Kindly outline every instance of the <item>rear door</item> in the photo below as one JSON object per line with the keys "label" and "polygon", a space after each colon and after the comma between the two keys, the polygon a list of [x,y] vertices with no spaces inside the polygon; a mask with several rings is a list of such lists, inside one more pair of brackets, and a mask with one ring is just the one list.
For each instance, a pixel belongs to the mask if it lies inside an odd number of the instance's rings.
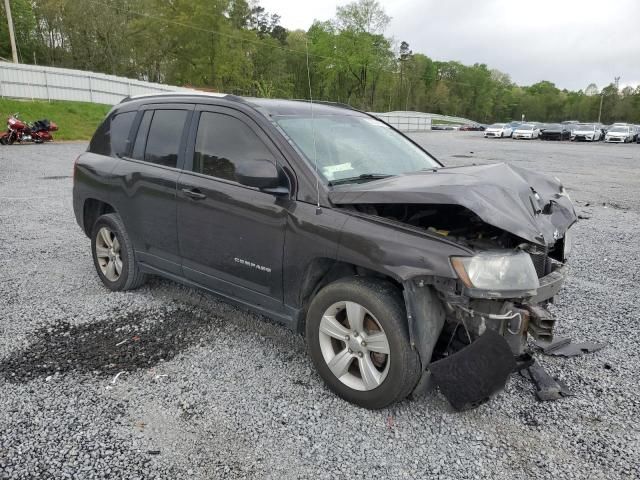
{"label": "rear door", "polygon": [[282,308],[282,264],[287,208],[293,203],[288,199],[241,185],[235,179],[235,165],[245,160],[255,159],[268,160],[280,165],[284,160],[277,149],[256,123],[243,113],[230,108],[201,105],[196,111],[185,162],[185,172],[180,176],[178,184],[178,235],[185,276],[218,292],[276,312]]}
{"label": "rear door", "polygon": [[137,125],[137,132],[122,161],[118,164],[114,173],[120,188],[116,189],[119,196],[115,201],[128,233],[133,242],[139,262],[174,274],[181,275],[181,269],[178,249],[176,217],[176,193],[177,181],[184,162],[184,153],[190,120],[194,106],[183,104],[146,105],[138,112]]}

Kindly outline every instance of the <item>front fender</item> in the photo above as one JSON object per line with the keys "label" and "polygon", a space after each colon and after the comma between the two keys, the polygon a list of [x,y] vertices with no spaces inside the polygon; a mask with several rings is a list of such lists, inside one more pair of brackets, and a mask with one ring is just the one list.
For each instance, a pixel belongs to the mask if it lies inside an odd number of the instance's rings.
{"label": "front fender", "polygon": [[344,225],[337,253],[337,260],[356,265],[381,273],[401,283],[417,276],[431,276],[449,278],[457,278],[449,260],[450,256],[464,256],[472,254],[470,250],[447,239],[438,237],[419,230],[377,217],[373,218],[353,215],[349,217]]}

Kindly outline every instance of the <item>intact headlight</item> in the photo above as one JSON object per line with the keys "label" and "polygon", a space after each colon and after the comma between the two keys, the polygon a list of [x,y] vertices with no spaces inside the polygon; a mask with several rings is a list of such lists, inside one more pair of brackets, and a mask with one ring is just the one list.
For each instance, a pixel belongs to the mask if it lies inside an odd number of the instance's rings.
{"label": "intact headlight", "polygon": [[513,291],[531,290],[539,288],[539,283],[536,271],[530,256],[526,253],[521,251],[486,251],[470,257],[451,257],[451,263],[461,281],[469,288],[488,290]]}

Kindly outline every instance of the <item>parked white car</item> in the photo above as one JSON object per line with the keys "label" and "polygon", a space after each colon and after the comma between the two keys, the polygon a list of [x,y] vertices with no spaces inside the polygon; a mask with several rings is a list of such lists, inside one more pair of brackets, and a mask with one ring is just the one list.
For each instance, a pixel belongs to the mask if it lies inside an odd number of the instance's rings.
{"label": "parked white car", "polygon": [[632,142],[634,137],[634,131],[633,127],[617,125],[610,128],[607,132],[605,136],[605,142],[610,143],[623,143]]}
{"label": "parked white car", "polygon": [[513,132],[512,139],[537,139],[540,134],[540,130],[538,126],[533,124],[522,124],[516,128]]}
{"label": "parked white car", "polygon": [[508,124],[500,123],[495,123],[486,128],[484,135],[485,138],[497,138],[510,137],[513,132],[512,128]]}
{"label": "parked white car", "polygon": [[592,124],[578,124],[572,132],[571,137],[571,141],[598,141],[602,139],[603,134],[602,130],[598,125]]}

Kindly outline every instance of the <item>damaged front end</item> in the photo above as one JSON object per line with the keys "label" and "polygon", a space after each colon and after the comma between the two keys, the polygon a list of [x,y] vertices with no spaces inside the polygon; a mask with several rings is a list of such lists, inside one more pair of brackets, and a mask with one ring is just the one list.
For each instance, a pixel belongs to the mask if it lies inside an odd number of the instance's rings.
{"label": "damaged front end", "polygon": [[[467,271],[459,258],[452,258],[452,264],[458,264],[459,279],[429,277],[413,279],[405,283],[405,300],[411,315],[410,322],[415,344],[421,348],[421,358],[431,360],[415,393],[422,393],[432,384],[436,384],[454,407],[459,410],[475,407],[489,399],[492,394],[502,389],[511,373],[530,367],[533,362],[528,346],[528,336],[542,342],[551,342],[556,319],[547,308],[564,283],[567,271],[566,263],[553,259],[546,261],[547,266],[540,278],[534,266],[534,260],[528,258],[525,250],[499,252],[492,250],[488,256],[486,252],[479,252],[478,258],[487,258],[494,263],[500,263],[511,257],[519,259],[507,267],[510,272],[520,272],[519,278],[512,278],[507,274],[503,285],[483,285],[472,270],[471,262],[467,261]],[[435,325],[440,328],[434,337],[436,328],[427,329],[423,325]],[[434,304],[443,306],[439,310],[432,308]]]}
{"label": "damaged front end", "polygon": [[484,402],[496,391],[502,388],[511,373],[531,366],[532,362],[527,346],[529,336],[541,342],[552,342],[555,319],[547,308],[564,283],[571,246],[570,228],[577,219],[572,203],[559,181],[525,170],[505,165],[490,165],[481,167],[443,168],[424,174],[396,177],[335,192],[332,201],[356,214],[400,224],[426,232],[430,237],[441,237],[464,247],[468,254],[449,258],[452,271],[411,277],[403,282],[411,340],[423,360],[425,373],[415,391],[420,392],[435,382],[456,409],[470,408]]}

